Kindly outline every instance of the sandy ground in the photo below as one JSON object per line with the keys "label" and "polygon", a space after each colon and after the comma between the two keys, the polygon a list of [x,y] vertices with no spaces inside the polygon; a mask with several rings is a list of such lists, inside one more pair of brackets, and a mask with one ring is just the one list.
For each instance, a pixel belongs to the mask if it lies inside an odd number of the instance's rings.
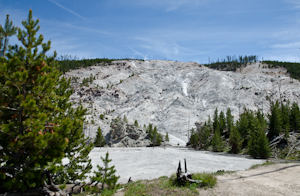
{"label": "sandy ground", "polygon": [[126,183],[130,176],[133,181],[148,179],[148,180],[157,178],[163,176],[169,176],[177,171],[179,159],[183,164],[184,158],[186,158],[188,171],[192,173],[201,172],[215,172],[219,170],[231,171],[244,170],[249,169],[252,165],[264,163],[266,160],[257,160],[244,157],[223,155],[205,151],[196,151],[191,149],[170,147],[165,149],[163,148],[147,148],[95,148],[91,151],[90,156],[92,159],[93,169],[96,169],[96,165],[103,165],[100,156],[105,158],[105,153],[109,151],[109,158],[112,159],[111,165],[115,165],[117,173],[120,177],[118,183]]}
{"label": "sandy ground", "polygon": [[296,164],[279,164],[259,167],[259,168],[235,172],[237,173],[226,174],[222,176],[218,176],[218,183],[215,188],[206,190],[202,189],[200,191],[200,195],[209,196],[215,195],[230,196],[236,196],[240,195],[255,196],[261,195],[266,196],[275,196],[279,195],[294,196],[300,196],[300,183],[299,179],[300,173],[300,164]]}

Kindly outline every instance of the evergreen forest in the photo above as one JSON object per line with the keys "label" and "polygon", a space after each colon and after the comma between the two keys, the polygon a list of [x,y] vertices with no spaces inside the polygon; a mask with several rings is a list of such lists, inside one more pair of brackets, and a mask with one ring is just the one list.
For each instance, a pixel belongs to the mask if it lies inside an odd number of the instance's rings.
{"label": "evergreen forest", "polygon": [[[212,118],[209,116],[207,121],[203,125],[202,127],[196,130],[192,129],[191,132],[190,143],[193,148],[198,149],[211,150],[217,152],[242,153],[251,155],[254,158],[268,158],[275,153],[278,158],[286,158],[289,154],[291,159],[298,159],[299,152],[288,145],[290,135],[300,132],[300,112],[298,104],[295,102],[290,105],[290,102],[282,103],[279,101],[269,103],[271,106],[269,114],[265,115],[260,111],[252,111],[244,107],[243,112],[239,115],[239,119],[235,121],[232,115],[229,107],[225,114],[223,111],[219,112],[217,107]],[[294,151],[294,155],[290,153]]]}

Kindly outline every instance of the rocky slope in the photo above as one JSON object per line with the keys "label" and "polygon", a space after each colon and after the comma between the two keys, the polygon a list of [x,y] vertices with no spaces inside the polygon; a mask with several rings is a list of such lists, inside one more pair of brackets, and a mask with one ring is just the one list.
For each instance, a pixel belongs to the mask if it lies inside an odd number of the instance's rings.
{"label": "rocky slope", "polygon": [[[84,107],[90,109],[86,119],[88,123],[85,124],[87,134],[91,137],[95,137],[96,130],[100,125],[105,134],[109,132],[110,128],[110,123],[113,118],[126,115],[130,124],[137,120],[140,125],[152,123],[157,127],[158,131],[163,134],[169,132],[170,143],[184,145],[187,141],[187,129],[193,127],[195,122],[202,122],[208,119],[208,114],[212,116],[216,106],[220,112],[222,109],[225,113],[229,107],[236,119],[244,106],[253,110],[261,109],[265,113],[269,111],[269,100],[276,100],[280,98],[279,90],[283,101],[300,101],[299,81],[289,78],[284,69],[265,69],[259,62],[248,66],[238,72],[229,72],[213,70],[193,62],[186,63],[169,61],[155,60],[148,61],[116,61],[108,66],[94,66],[82,69],[70,71],[64,75],[73,79],[73,86],[75,90],[70,99],[75,103],[83,102]],[[92,76],[96,78],[92,83],[87,86],[80,86],[83,79]],[[100,114],[106,114],[101,118],[100,120]],[[77,78],[76,83],[74,78]]]}

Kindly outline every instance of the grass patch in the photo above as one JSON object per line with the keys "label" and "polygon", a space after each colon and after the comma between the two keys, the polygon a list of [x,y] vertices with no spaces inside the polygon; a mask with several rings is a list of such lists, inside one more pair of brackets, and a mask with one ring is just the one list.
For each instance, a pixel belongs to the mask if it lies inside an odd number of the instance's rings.
{"label": "grass patch", "polygon": [[123,186],[118,184],[114,189],[106,189],[102,190],[101,191],[100,186],[90,187],[86,186],[84,187],[84,191],[81,193],[77,194],[73,194],[73,195],[80,196],[88,196],[93,195],[98,196],[96,195],[107,196],[113,196],[116,192],[118,189],[123,188],[121,187]]}
{"label": "grass patch", "polygon": [[262,164],[257,164],[250,167],[250,169],[255,169],[262,166],[266,166],[275,164],[277,163],[271,162],[266,162]]}
{"label": "grass patch", "polygon": [[182,183],[178,182],[176,178],[176,174],[174,174],[169,178],[165,176],[159,178],[154,180],[138,181],[130,184],[126,187],[125,192],[125,196],[145,195],[146,196],[150,195],[155,196],[166,195],[170,195],[177,196],[186,195],[190,196],[199,195],[198,188],[210,188],[216,186],[217,180],[215,176],[211,174],[207,173],[197,173],[193,175],[193,179],[198,180],[202,180],[202,183],[198,184],[194,183]]}
{"label": "grass patch", "polygon": [[212,173],[212,175],[216,176],[220,175],[229,174],[235,173],[237,171],[229,171],[219,170],[216,172]]}
{"label": "grass patch", "polygon": [[85,191],[81,193],[77,194],[73,194],[73,195],[80,196],[88,196],[92,195],[97,196],[97,195],[101,196],[99,195],[104,196],[113,196],[115,194],[116,190],[108,189],[104,189],[100,194],[100,191],[97,192],[93,191]]}

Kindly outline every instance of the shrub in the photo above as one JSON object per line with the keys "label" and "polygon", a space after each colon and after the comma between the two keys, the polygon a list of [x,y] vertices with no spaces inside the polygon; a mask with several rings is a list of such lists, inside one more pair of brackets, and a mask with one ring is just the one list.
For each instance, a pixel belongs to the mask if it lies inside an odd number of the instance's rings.
{"label": "shrub", "polygon": [[104,119],[105,115],[103,114],[101,114],[99,118],[102,120]]}

